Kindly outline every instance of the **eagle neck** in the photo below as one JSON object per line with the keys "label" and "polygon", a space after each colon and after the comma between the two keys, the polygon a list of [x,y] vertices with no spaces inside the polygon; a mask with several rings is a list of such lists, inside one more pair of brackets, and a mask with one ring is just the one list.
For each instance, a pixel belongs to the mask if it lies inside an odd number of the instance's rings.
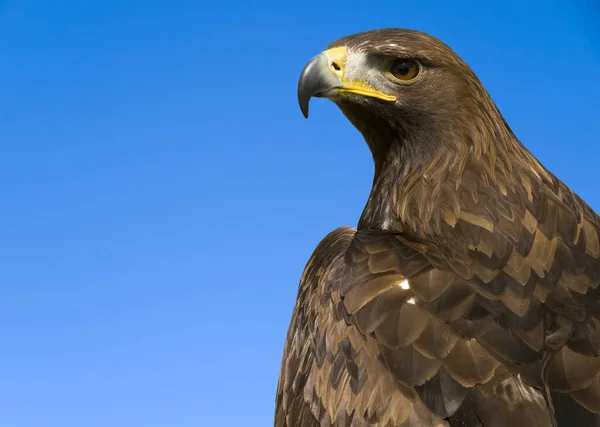
{"label": "eagle neck", "polygon": [[385,142],[372,138],[367,142],[372,151],[374,163],[374,175],[372,189],[358,225],[358,229],[376,229],[394,232],[407,231],[406,216],[400,215],[399,206],[405,205],[407,199],[414,198],[426,204],[434,191],[433,185],[430,174],[434,172],[434,179],[436,172],[430,169],[433,164],[439,164],[440,168],[450,164],[455,155],[435,141],[429,138],[417,138],[401,131],[393,140],[386,139]]}
{"label": "eagle neck", "polygon": [[[496,118],[492,115],[472,117],[469,122],[462,123],[458,122],[428,126],[428,131],[406,128],[396,134],[395,139],[384,138],[385,144],[372,134],[365,138],[373,154],[375,169],[372,190],[358,225],[359,229],[378,229],[397,233],[410,234],[420,238],[427,238],[442,234],[449,212],[453,215],[459,215],[464,208],[465,197],[472,198],[473,192],[485,191],[484,186],[500,196],[507,188],[522,194],[521,177],[525,171],[532,171],[531,179],[543,179],[547,172],[516,138],[500,114]],[[484,207],[493,210],[494,206]]]}

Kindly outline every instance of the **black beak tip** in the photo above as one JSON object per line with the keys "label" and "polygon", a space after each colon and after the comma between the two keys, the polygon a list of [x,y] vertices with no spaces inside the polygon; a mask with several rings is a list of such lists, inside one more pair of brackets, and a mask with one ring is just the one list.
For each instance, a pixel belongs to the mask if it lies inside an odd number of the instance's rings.
{"label": "black beak tip", "polygon": [[309,116],[309,105],[308,101],[304,103],[300,102],[300,108],[303,115],[307,120]]}
{"label": "black beak tip", "polygon": [[307,87],[307,82],[305,78],[306,70],[304,70],[302,74],[298,83],[297,95],[298,101],[301,111],[305,118],[308,118],[309,112],[309,104],[310,100],[313,95],[311,88]]}

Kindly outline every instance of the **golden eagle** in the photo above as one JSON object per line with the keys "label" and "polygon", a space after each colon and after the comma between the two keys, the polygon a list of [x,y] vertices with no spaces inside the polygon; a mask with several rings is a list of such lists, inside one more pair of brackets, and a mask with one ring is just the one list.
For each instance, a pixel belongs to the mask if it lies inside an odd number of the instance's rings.
{"label": "golden eagle", "polygon": [[275,427],[351,426],[356,427],[499,427],[600,426],[600,217],[579,197],[551,173],[520,143],[473,71],[443,42],[425,33],[403,29],[382,29],[343,37],[307,63],[298,83],[298,100],[305,117],[311,96],[331,99],[363,136],[371,151],[375,166],[372,190],[356,229],[347,226],[332,231],[318,244],[303,273],[285,345],[276,398]]}

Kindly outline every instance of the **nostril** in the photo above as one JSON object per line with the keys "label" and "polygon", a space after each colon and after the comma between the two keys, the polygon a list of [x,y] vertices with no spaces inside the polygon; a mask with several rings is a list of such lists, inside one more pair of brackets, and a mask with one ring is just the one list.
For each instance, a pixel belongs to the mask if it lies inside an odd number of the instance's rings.
{"label": "nostril", "polygon": [[336,71],[340,71],[341,69],[340,65],[338,63],[334,62],[332,62],[331,67]]}

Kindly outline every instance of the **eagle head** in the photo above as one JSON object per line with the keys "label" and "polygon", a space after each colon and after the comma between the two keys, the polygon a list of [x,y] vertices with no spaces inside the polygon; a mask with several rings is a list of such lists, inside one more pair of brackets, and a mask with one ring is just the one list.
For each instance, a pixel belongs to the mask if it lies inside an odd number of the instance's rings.
{"label": "eagle head", "polygon": [[404,29],[381,29],[346,36],[330,44],[329,48],[311,59],[302,72],[298,85],[298,100],[304,116],[308,118],[309,102],[312,97],[322,97],[332,100],[370,143],[377,145],[374,139],[391,140],[419,139],[421,143],[447,139],[448,135],[469,127],[476,121],[491,123],[503,121],[494,103],[470,67],[449,47],[437,38],[419,31]]}

